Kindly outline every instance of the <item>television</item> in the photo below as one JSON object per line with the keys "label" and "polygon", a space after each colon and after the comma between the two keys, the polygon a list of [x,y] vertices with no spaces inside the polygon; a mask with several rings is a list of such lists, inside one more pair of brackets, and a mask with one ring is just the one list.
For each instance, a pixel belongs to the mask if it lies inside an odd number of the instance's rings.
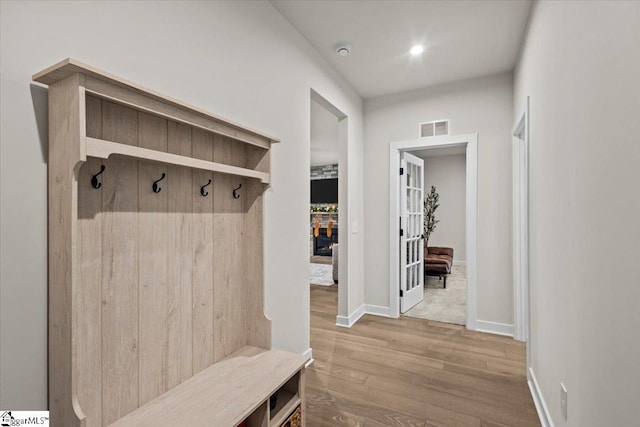
{"label": "television", "polygon": [[310,180],[311,198],[311,203],[338,203],[338,181],[339,180],[336,178],[331,179]]}

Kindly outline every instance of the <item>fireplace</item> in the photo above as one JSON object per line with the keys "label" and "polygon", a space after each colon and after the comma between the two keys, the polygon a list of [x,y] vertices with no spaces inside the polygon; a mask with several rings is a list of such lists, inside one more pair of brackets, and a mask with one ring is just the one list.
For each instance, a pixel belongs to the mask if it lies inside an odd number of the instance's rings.
{"label": "fireplace", "polygon": [[338,232],[337,228],[332,228],[332,236],[330,237],[327,236],[327,228],[319,228],[319,237],[314,237],[313,252],[314,255],[325,256],[332,256],[332,246],[334,243],[338,243]]}

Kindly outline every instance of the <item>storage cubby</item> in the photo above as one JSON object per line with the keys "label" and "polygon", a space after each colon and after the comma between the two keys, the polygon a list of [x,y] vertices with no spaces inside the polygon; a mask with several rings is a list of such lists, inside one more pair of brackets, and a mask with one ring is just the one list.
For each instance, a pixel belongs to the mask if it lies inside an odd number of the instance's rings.
{"label": "storage cubby", "polygon": [[268,408],[268,402],[264,401],[246,420],[246,427],[268,427],[268,419],[269,415]]}
{"label": "storage cubby", "polygon": [[270,180],[270,146],[278,140],[73,60],[65,60],[33,76],[35,81],[49,85],[49,367],[51,426],[172,427],[177,419],[185,425],[235,427],[245,419],[250,426],[267,426],[282,415],[271,416],[267,400],[277,389],[289,399],[279,411],[286,411],[292,394],[300,401],[305,357],[271,348],[271,323],[264,315],[263,256],[263,193]]}
{"label": "storage cubby", "polygon": [[301,373],[298,372],[273,394],[277,397],[275,408],[270,411],[270,425],[279,427],[300,404],[301,402],[301,392],[300,385],[302,384],[301,379]]}

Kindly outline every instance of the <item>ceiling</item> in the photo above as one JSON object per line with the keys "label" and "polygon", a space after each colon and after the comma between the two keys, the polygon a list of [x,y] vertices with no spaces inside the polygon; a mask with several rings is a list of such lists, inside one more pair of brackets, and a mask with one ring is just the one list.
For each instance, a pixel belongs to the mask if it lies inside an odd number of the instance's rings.
{"label": "ceiling", "polygon": [[311,101],[311,137],[310,142],[311,148],[311,166],[330,165],[338,163],[338,118],[313,99]]}
{"label": "ceiling", "polygon": [[[483,0],[461,1],[400,1],[270,0],[274,6],[356,90],[364,99],[512,70],[515,65],[531,7],[531,1],[493,1]],[[335,53],[337,45],[345,41],[352,45],[351,55],[343,57]],[[408,52],[413,44],[423,44],[426,50],[420,57],[412,57]]]}

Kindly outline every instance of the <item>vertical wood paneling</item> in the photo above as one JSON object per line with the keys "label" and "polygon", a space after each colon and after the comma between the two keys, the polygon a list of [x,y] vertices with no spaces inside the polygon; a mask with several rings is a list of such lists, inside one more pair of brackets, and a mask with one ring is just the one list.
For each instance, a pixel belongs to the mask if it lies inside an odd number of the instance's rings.
{"label": "vertical wood paneling", "polygon": [[[166,176],[167,168],[166,164],[140,161],[139,166],[139,179],[138,186],[139,208],[138,218],[139,230],[139,329],[140,333],[139,364],[140,375],[139,380],[139,404],[143,405],[167,390],[168,350],[168,295],[167,266],[170,261],[167,233],[168,227],[167,209],[168,197],[168,183],[173,177]],[[138,113],[138,135],[140,147],[167,152],[167,123],[164,119],[144,113]],[[152,183],[160,178],[164,172],[165,178],[157,184],[162,189],[157,193],[152,192]]]}
{"label": "vertical wood paneling", "polygon": [[[271,348],[271,323],[264,314],[264,248],[263,225],[264,220],[263,199],[264,185],[255,180],[247,180],[247,188],[245,192],[245,208],[243,232],[243,240],[244,284],[243,288],[245,299],[247,344],[262,348]],[[264,150],[247,147],[247,166],[257,170],[270,171],[270,154]]]}
{"label": "vertical wood paneling", "polygon": [[[216,192],[214,200],[214,212],[213,216],[215,233],[214,238],[216,250],[214,252],[214,310],[215,314],[214,331],[214,360],[219,361],[246,344],[244,315],[243,280],[244,274],[242,262],[243,206],[246,199],[246,180],[232,175],[214,173]],[[244,165],[245,147],[221,136],[215,135],[214,162]],[[241,184],[243,188],[239,190],[240,198],[234,199],[231,192]]]}
{"label": "vertical wood paneling", "polygon": [[[82,408],[89,420],[102,420],[102,425],[109,424],[247,344],[270,348],[270,322],[263,316],[263,294],[262,183],[234,176],[118,157],[104,161],[107,170],[101,175],[102,189],[96,190],[90,186],[91,176],[99,170],[101,161],[90,158],[80,171],[78,255],[82,261],[80,275],[83,288],[77,295],[79,310],[77,327],[82,336],[78,356],[82,372],[97,372],[94,377],[85,374],[78,379]],[[263,150],[247,147],[232,140],[88,96],[88,135],[116,142],[208,160],[263,170],[269,170],[269,157]],[[152,183],[165,172],[167,177],[159,183],[162,191],[153,194]],[[207,187],[208,197],[201,196],[199,190],[210,178],[214,182]],[[240,199],[233,199],[232,190],[240,184]]]}
{"label": "vertical wood paneling", "polygon": [[[94,189],[91,184],[91,177],[101,170],[102,160],[89,157],[86,162],[80,169],[78,176],[78,231],[76,248],[80,262],[78,263],[79,285],[74,295],[74,305],[77,309],[74,324],[79,338],[77,352],[78,373],[76,394],[82,410],[88,419],[102,421],[102,384],[101,365],[102,361],[101,346],[102,258],[102,188]],[[91,97],[86,97],[86,116],[87,136],[102,138],[101,100]],[[104,180],[101,174],[100,181]]]}
{"label": "vertical wood paneling", "polygon": [[[103,220],[102,245],[103,258],[102,279],[102,326],[102,373],[103,425],[108,425],[138,407],[138,269],[138,161],[124,158],[113,158],[105,161],[106,169],[102,176],[102,200]],[[102,132],[105,139],[131,145],[137,145],[137,112],[119,105],[102,101]]]}
{"label": "vertical wood paneling", "polygon": [[[218,196],[218,186],[214,180],[209,197],[193,197],[193,205],[194,221],[192,231],[192,242],[194,250],[193,263],[193,374],[199,372],[212,364],[214,360],[214,295],[213,291],[214,257],[214,228],[212,215],[214,199]],[[193,157],[213,161],[213,135],[198,129],[192,129],[192,149]],[[213,179],[212,173],[200,170],[193,170],[193,179],[194,187],[206,183],[209,179]],[[227,250],[222,246],[218,246],[220,251]]]}
{"label": "vertical wood paneling", "polygon": [[252,146],[245,146],[246,154],[244,163],[241,167],[269,173],[270,169],[270,151],[258,147]]}
{"label": "vertical wood paneling", "polygon": [[[192,219],[193,197],[199,197],[198,188],[192,181],[192,169],[168,165],[169,180],[167,184],[168,204],[168,245],[170,249],[168,267],[168,366],[167,379],[169,388],[173,387],[191,376],[193,371],[192,320],[193,264]],[[168,152],[190,157],[192,153],[191,144],[191,127],[169,121],[168,126]],[[211,184],[208,189],[211,198],[212,190]]]}

